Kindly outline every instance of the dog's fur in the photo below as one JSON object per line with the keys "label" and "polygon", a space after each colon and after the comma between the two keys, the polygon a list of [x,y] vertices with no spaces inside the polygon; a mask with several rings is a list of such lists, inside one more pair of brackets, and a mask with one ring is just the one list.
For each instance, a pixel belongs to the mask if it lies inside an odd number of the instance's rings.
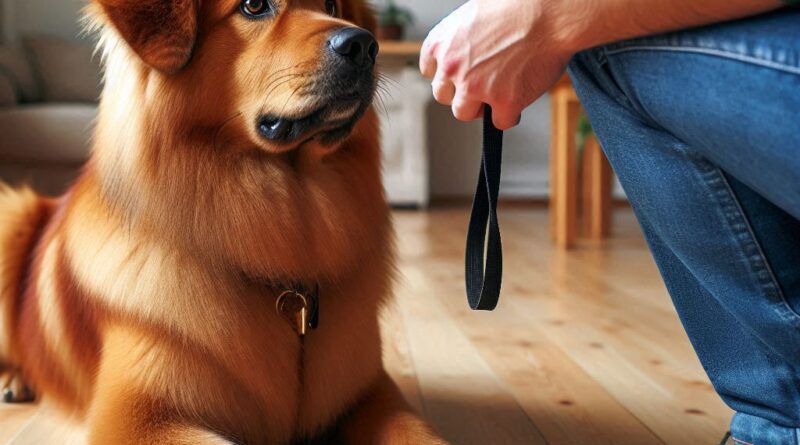
{"label": "dog's fur", "polygon": [[[335,431],[337,442],[359,444],[443,444],[409,408],[382,368],[378,314],[390,290],[392,270],[392,230],[381,187],[377,118],[372,108],[363,107],[348,126],[294,143],[274,143],[259,135],[253,123],[264,113],[300,116],[321,100],[306,90],[328,74],[323,55],[328,32],[344,25],[374,29],[374,18],[362,0],[339,0],[340,18],[325,15],[325,0],[279,0],[277,17],[253,21],[239,15],[239,0],[94,0],[88,13],[101,34],[101,51],[105,61],[105,83],[90,162],[69,192],[58,200],[43,199],[26,190],[0,189],[0,370],[28,379],[38,393],[84,421],[92,444],[281,444]],[[275,309],[278,282],[320,283],[322,324],[302,341]]]}

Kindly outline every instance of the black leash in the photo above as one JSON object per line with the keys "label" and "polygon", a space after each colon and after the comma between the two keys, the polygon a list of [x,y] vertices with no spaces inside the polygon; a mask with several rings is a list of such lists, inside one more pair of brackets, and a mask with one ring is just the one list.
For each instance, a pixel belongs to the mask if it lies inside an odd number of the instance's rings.
{"label": "black leash", "polygon": [[490,311],[496,308],[501,290],[503,262],[501,235],[496,211],[500,185],[502,166],[503,132],[494,126],[491,107],[486,104],[484,114],[483,154],[478,185],[474,200],[467,238],[466,259],[466,286],[469,305],[474,310],[483,310]]}

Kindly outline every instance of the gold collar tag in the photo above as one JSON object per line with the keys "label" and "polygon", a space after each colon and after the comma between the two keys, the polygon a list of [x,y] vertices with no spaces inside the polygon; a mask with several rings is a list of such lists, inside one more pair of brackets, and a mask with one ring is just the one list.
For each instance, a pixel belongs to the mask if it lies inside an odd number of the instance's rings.
{"label": "gold collar tag", "polygon": [[296,332],[300,337],[304,337],[307,333],[311,325],[310,319],[313,311],[312,303],[306,296],[295,290],[287,290],[280,295],[276,302],[276,309],[278,313]]}

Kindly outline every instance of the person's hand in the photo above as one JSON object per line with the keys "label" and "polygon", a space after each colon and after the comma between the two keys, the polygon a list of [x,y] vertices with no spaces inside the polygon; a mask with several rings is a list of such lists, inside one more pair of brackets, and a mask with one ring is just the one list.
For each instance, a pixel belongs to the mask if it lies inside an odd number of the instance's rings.
{"label": "person's hand", "polygon": [[432,29],[422,48],[420,67],[423,74],[431,79],[435,98],[443,104],[452,106],[454,116],[460,120],[472,120],[481,116],[484,103],[492,106],[494,123],[500,129],[510,129],[519,122],[521,112],[547,91],[562,75],[570,58],[580,50],[633,37],[743,17],[780,8],[786,1],[772,0],[706,0],[699,2],[695,0],[617,0],[610,2],[583,0],[470,0]]}
{"label": "person's hand", "polygon": [[432,84],[434,96],[438,102],[452,107],[453,115],[461,121],[474,120],[482,115],[484,103],[492,106],[494,125],[503,131],[519,124],[522,111],[547,91],[563,74],[572,53],[561,44],[545,11],[548,0],[470,0],[446,18],[431,31],[422,48],[420,67],[423,75],[433,79]]}

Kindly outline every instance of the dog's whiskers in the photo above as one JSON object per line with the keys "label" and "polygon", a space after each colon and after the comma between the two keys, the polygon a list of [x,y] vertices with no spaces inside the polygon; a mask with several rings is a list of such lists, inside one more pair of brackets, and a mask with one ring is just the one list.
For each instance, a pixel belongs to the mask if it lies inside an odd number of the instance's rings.
{"label": "dog's whiskers", "polygon": [[301,86],[296,88],[295,88],[285,102],[281,109],[280,115],[281,114],[282,116],[284,112],[286,107],[293,98],[296,93],[304,87]]}
{"label": "dog's whiskers", "polygon": [[[277,70],[271,73],[269,77],[266,79],[268,83],[277,77],[279,77],[287,71],[300,68],[301,70],[309,62],[302,62],[291,66]],[[250,69],[251,71],[257,68],[257,65],[253,65]]]}
{"label": "dog's whiskers", "polygon": [[265,95],[267,98],[279,88],[284,85],[297,79],[301,79],[307,77],[303,74],[299,73],[292,76],[289,76],[285,78],[277,84],[267,91]]}
{"label": "dog's whiskers", "polygon": [[300,72],[292,72],[294,73],[285,74],[272,79],[266,86],[268,92],[267,94],[271,93],[272,88],[275,84],[287,79],[289,79],[303,76],[304,74]]}

